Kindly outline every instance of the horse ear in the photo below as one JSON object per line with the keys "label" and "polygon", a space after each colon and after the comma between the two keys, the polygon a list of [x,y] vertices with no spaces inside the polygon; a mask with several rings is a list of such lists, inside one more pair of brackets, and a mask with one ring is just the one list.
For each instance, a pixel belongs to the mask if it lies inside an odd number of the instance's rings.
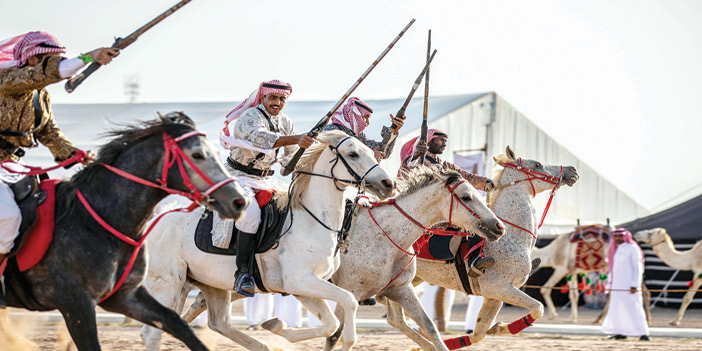
{"label": "horse ear", "polygon": [[158,112],[157,112],[159,116],[164,124],[181,124],[188,125],[194,128],[194,122],[186,115],[181,111],[168,112],[165,116]]}
{"label": "horse ear", "polygon": [[516,160],[516,157],[514,151],[510,148],[509,144],[506,148],[506,152],[505,152],[508,157],[513,160]]}

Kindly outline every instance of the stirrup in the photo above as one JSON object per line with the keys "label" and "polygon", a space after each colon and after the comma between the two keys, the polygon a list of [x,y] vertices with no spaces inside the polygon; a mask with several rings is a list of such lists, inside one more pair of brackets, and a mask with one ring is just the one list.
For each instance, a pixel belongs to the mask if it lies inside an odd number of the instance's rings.
{"label": "stirrup", "polygon": [[482,257],[478,257],[472,262],[469,270],[468,275],[473,278],[476,278],[484,274],[485,270],[493,266],[495,262],[494,258],[490,256]]}
{"label": "stirrup", "polygon": [[255,297],[255,284],[254,280],[252,276],[246,273],[245,273],[238,277],[235,284],[235,290],[240,294],[247,297]]}

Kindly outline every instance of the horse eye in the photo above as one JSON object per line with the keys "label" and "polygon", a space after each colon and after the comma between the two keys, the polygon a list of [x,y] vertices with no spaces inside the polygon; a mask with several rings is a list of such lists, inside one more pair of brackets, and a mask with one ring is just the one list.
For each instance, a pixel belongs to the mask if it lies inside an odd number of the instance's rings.
{"label": "horse eye", "polygon": [[201,153],[195,152],[197,153],[193,153],[192,156],[193,159],[201,160],[205,158],[204,157]]}
{"label": "horse eye", "polygon": [[358,158],[359,156],[359,154],[355,152],[351,152],[350,154],[349,152],[349,157],[352,158]]}
{"label": "horse eye", "polygon": [[536,168],[541,168],[542,166],[542,165],[540,162],[536,162]]}
{"label": "horse eye", "polygon": [[469,195],[464,195],[461,197],[462,201],[467,202],[471,201],[472,199],[473,198]]}

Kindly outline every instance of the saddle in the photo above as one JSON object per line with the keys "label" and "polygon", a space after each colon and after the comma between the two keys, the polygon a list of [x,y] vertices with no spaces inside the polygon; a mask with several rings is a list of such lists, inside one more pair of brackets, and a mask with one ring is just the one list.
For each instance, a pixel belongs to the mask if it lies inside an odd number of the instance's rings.
{"label": "saddle", "polygon": [[[259,192],[261,198],[268,197],[268,201],[263,204],[257,193],[257,199],[261,208],[261,223],[256,233],[257,241],[255,253],[263,253],[276,248],[283,231],[286,217],[289,211],[289,207],[283,210],[278,209],[277,200],[271,197],[264,192]],[[236,241],[239,230],[234,226],[229,247],[227,249],[216,247],[212,244],[212,237],[213,215],[212,211],[208,209],[203,213],[203,217],[199,221],[195,233],[194,238],[196,246],[201,251],[212,254],[235,256],[237,253]],[[258,288],[267,293],[262,282],[260,271],[255,259],[251,259],[252,268],[251,273]]]}
{"label": "saddle", "polygon": [[41,260],[48,249],[53,238],[54,220],[55,188],[60,179],[44,180],[40,183],[35,176],[28,176],[11,186],[22,215],[22,222],[20,226],[20,234],[15,240],[13,248],[8,255],[6,271],[0,272],[0,276],[4,275],[5,279],[4,283],[8,303],[26,308],[30,310],[39,310],[43,308],[30,292],[31,288],[23,273],[35,265]]}
{"label": "saddle", "polygon": [[[414,243],[413,246],[418,258],[435,261],[443,261],[447,264],[453,264],[455,268],[464,289],[467,294],[472,295],[472,290],[467,272],[466,261],[472,262],[478,258],[484,256],[483,247],[484,249],[485,239],[476,235],[466,236],[425,235]],[[453,230],[450,226],[447,230]],[[459,228],[453,228],[458,232]],[[455,244],[458,240],[458,245]]]}

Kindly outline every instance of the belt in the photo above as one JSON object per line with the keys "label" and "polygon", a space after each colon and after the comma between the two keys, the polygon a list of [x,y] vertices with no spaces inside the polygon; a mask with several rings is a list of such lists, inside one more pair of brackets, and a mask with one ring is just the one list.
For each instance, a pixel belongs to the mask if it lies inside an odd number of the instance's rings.
{"label": "belt", "polygon": [[234,160],[230,157],[227,157],[227,161],[228,165],[234,169],[241,171],[248,174],[257,176],[261,177],[265,177],[273,175],[276,171],[269,169],[264,170],[258,169],[244,165]]}

